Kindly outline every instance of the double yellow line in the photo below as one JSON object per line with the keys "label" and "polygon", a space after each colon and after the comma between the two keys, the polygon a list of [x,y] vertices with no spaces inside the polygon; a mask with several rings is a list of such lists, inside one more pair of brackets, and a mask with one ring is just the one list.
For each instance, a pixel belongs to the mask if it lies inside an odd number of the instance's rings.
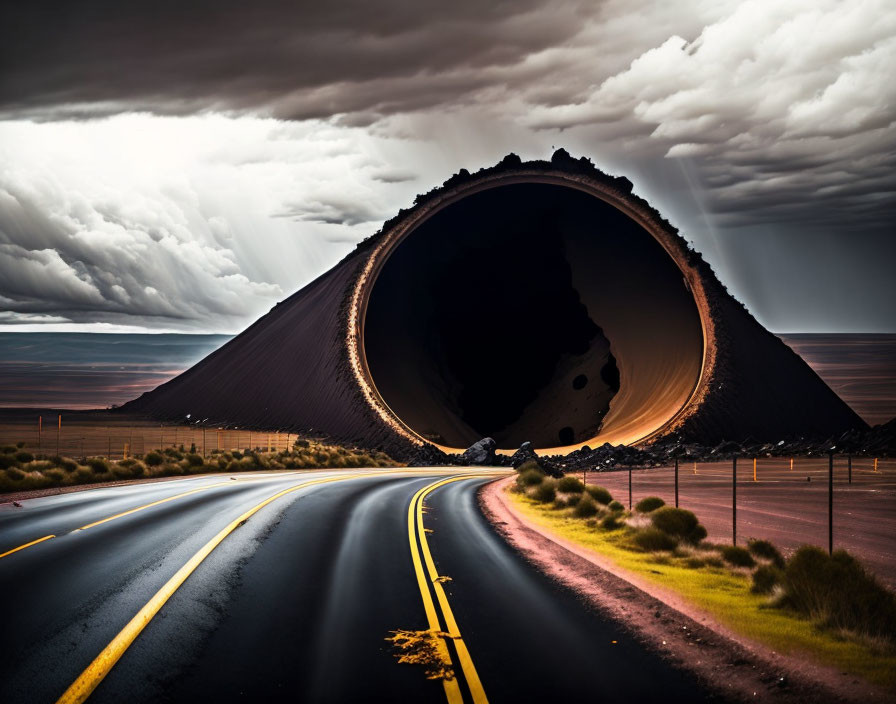
{"label": "double yellow line", "polygon": [[[476,477],[468,475],[440,480],[421,489],[412,498],[408,510],[408,532],[412,559],[419,589],[423,599],[429,630],[435,633],[446,633],[454,644],[459,662],[475,704],[487,704],[488,700],[469,652],[462,638],[442,584],[443,580],[438,573],[429,548],[423,521],[423,504],[427,495],[440,487],[450,483]],[[449,704],[461,704],[463,699],[457,677],[442,682]],[[439,638],[438,643],[439,653],[445,663],[452,662],[445,638]],[[442,628],[431,590],[434,591],[444,619],[445,629]]]}
{"label": "double yellow line", "polygon": [[161,608],[204,560],[224,539],[261,509],[281,497],[309,486],[367,476],[378,476],[368,473],[338,476],[305,482],[283,490],[264,500],[231,522],[191,557],[189,561],[174,574],[138,612],[81,674],[59,699],[56,704],[68,704],[84,702],[96,688]]}

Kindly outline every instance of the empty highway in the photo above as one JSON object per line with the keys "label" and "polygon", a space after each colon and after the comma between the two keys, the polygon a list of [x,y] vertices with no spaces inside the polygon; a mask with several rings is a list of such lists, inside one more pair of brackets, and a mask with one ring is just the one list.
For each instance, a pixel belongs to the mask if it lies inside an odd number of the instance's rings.
{"label": "empty highway", "polygon": [[[707,697],[694,681],[633,641],[622,628],[582,604],[576,596],[539,573],[504,543],[481,514],[475,492],[497,473],[437,469],[320,471],[197,477],[90,490],[0,505],[0,640],[2,647],[0,702],[174,702],[197,701],[418,702],[555,701],[586,696],[609,702],[652,699],[701,701]],[[423,665],[399,664],[390,636],[397,631],[439,634],[429,641],[454,677],[428,680]]]}

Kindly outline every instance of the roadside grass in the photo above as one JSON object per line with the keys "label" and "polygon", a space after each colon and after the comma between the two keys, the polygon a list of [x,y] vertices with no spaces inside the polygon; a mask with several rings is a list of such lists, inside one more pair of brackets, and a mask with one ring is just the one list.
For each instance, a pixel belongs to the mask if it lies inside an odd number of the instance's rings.
{"label": "roadside grass", "polygon": [[213,451],[204,458],[192,447],[171,447],[116,461],[101,456],[70,458],[53,455],[35,457],[28,453],[19,452],[17,447],[7,445],[0,450],[0,493],[24,491],[38,489],[154,477],[275,470],[396,467],[403,466],[382,452],[343,447],[300,438],[290,450],[271,452],[249,449],[241,451]]}
{"label": "roadside grass", "polygon": [[[648,522],[637,528],[621,523],[631,514],[617,513],[615,519],[607,522],[618,527],[609,530],[601,525],[614,514],[606,513],[602,519],[585,521],[575,517],[572,510],[552,508],[550,504],[540,503],[523,492],[508,492],[507,495],[521,514],[549,531],[595,552],[622,569],[674,593],[711,616],[732,631],[787,655],[804,656],[890,689],[896,688],[896,648],[891,640],[866,637],[841,629],[825,628],[820,622],[802,617],[792,609],[775,606],[781,601],[781,586],[768,585],[772,595],[754,592],[750,569],[726,565],[720,557],[723,547],[704,543],[667,549],[675,541],[664,541],[652,532],[658,530]],[[651,537],[639,539],[647,548],[638,545],[638,535],[644,533]],[[773,561],[759,565],[774,568]]]}

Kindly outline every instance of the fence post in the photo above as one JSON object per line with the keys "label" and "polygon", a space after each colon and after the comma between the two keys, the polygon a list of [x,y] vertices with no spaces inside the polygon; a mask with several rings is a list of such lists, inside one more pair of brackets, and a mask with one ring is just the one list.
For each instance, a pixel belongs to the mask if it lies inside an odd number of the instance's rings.
{"label": "fence post", "polygon": [[832,554],[833,550],[833,454],[833,450],[829,450],[829,462],[828,485],[829,491],[828,502],[829,536],[829,554]]}
{"label": "fence post", "polygon": [[732,461],[732,544],[736,546],[736,490],[737,468],[737,457],[735,456]]}
{"label": "fence post", "polygon": [[848,484],[851,484],[852,474],[852,467],[851,454],[852,453],[848,454]]}
{"label": "fence post", "polygon": [[674,468],[674,486],[675,508],[679,507],[679,461],[676,457]]}
{"label": "fence post", "polygon": [[628,482],[629,504],[629,510],[632,511],[632,468],[629,464],[628,471]]}
{"label": "fence post", "polygon": [[39,416],[38,433],[38,449],[40,452],[41,448],[42,425],[42,416]]}
{"label": "fence post", "polygon": [[756,482],[757,480],[757,459],[755,456],[753,459],[753,481]]}
{"label": "fence post", "polygon": [[60,438],[61,428],[61,421],[62,415],[61,417],[61,413],[58,417],[57,433],[56,454],[59,455]]}

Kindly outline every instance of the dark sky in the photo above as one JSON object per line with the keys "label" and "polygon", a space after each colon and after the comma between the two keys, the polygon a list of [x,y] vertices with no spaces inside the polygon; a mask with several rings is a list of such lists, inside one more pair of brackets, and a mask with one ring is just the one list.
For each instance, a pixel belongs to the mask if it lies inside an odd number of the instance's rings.
{"label": "dark sky", "polygon": [[475,171],[513,150],[525,158],[546,158],[559,145],[611,172],[623,174],[703,252],[728,286],[766,326],[778,331],[896,331],[896,197],[896,80],[896,11],[890,2],[497,2],[217,2],[27,2],[5,8],[0,30],[0,321],[5,329],[235,331],[326,269],[400,208],[462,167]]}

